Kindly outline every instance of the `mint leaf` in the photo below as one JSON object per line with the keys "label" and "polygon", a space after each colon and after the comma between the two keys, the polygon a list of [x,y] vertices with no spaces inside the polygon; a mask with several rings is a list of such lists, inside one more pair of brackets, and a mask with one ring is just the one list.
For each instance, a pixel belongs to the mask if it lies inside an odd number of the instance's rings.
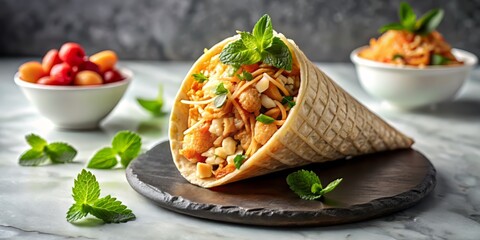
{"label": "mint leaf", "polygon": [[231,43],[226,46],[222,51],[220,55],[220,61],[225,64],[236,66],[244,64],[244,65],[253,64],[258,62],[262,60],[262,56],[258,51],[254,49],[250,49],[245,46],[242,40],[238,40]]}
{"label": "mint leaf", "polygon": [[218,95],[224,94],[228,93],[228,89],[226,89],[223,83],[221,83],[216,87],[215,94]]}
{"label": "mint leaf", "polygon": [[40,151],[43,151],[43,148],[47,145],[47,141],[39,136],[35,134],[28,134],[30,135],[26,135],[25,138],[27,142],[32,148],[33,149]]}
{"label": "mint leaf", "polygon": [[443,18],[444,14],[444,11],[440,9],[433,9],[428,12],[420,18],[416,24],[416,28],[417,28],[416,32],[417,34],[426,35],[430,33],[436,29],[441,22]]}
{"label": "mint leaf", "polygon": [[268,48],[272,45],[273,31],[270,15],[264,14],[258,21],[255,25],[252,32],[254,37],[256,38],[257,43],[257,47],[260,52]]}
{"label": "mint leaf", "polygon": [[19,164],[23,166],[37,166],[45,162],[48,158],[48,156],[42,151],[41,151],[34,149],[30,149],[22,154],[19,159]]}
{"label": "mint leaf", "polygon": [[192,74],[192,75],[197,82],[202,83],[208,80],[208,76],[207,78],[203,73],[198,73],[196,74]]}
{"label": "mint leaf", "polygon": [[89,213],[102,220],[107,223],[120,223],[129,221],[135,219],[135,216],[130,209],[129,209],[119,201],[115,198],[114,198],[109,195],[105,197],[97,200],[93,205],[89,205],[88,208]]}
{"label": "mint leaf", "polygon": [[148,111],[154,115],[159,115],[161,112],[162,107],[163,103],[160,103],[156,100],[151,100],[140,98],[136,98],[137,102],[146,110]]}
{"label": "mint leaf", "polygon": [[278,37],[274,37],[272,43],[270,47],[266,49],[263,55],[263,60],[264,62],[277,68],[281,68],[287,70],[291,70],[292,68],[292,56],[289,49],[285,43],[279,38]]}
{"label": "mint leaf", "polygon": [[411,6],[407,3],[405,2],[401,2],[399,11],[399,15],[400,21],[403,26],[410,31],[414,31],[414,29],[416,21],[416,15],[413,10]]}
{"label": "mint leaf", "polygon": [[59,142],[55,142],[47,145],[44,149],[45,152],[54,163],[71,163],[77,154],[77,150],[70,145],[66,143]]}
{"label": "mint leaf", "polygon": [[164,114],[162,110],[163,104],[164,106],[163,93],[163,86],[159,84],[159,89],[158,94],[156,99],[149,99],[139,98],[137,97],[136,99],[140,106],[142,107],[153,115],[156,116],[161,116]]}
{"label": "mint leaf", "polygon": [[265,124],[270,124],[274,122],[275,120],[275,119],[269,116],[262,114],[261,114],[257,116],[256,119],[258,121]]}
{"label": "mint leaf", "polygon": [[253,35],[247,32],[240,32],[241,39],[244,45],[247,49],[251,49],[253,50],[257,48],[257,44],[256,39]]}
{"label": "mint leaf", "polygon": [[343,178],[339,178],[341,179],[337,179],[331,182],[322,190],[321,190],[319,194],[321,195],[325,195],[327,193],[331,192],[333,190],[342,182]]}
{"label": "mint leaf", "polygon": [[80,174],[77,175],[77,179],[74,180],[74,186],[71,191],[73,192],[72,196],[76,203],[83,204],[92,204],[99,198],[100,194],[100,189],[99,184],[94,175],[89,171],[83,169]]}
{"label": "mint leaf", "polygon": [[315,194],[320,194],[323,189],[322,190],[322,186],[321,183],[314,183],[311,187],[311,192]]}
{"label": "mint leaf", "polygon": [[234,158],[234,164],[236,168],[236,169],[240,169],[241,165],[243,164],[245,159],[246,159],[246,156],[244,155],[236,155]]}
{"label": "mint leaf", "polygon": [[227,94],[221,94],[216,97],[215,96],[214,102],[214,106],[217,108],[219,108],[223,107],[227,100]]}
{"label": "mint leaf", "polygon": [[115,136],[112,142],[112,147],[117,153],[120,156],[122,165],[125,167],[129,164],[131,160],[138,156],[140,152],[142,144],[140,136],[133,132],[127,131],[119,131]]}
{"label": "mint leaf", "polygon": [[381,33],[383,33],[389,30],[404,30],[405,28],[402,24],[398,23],[391,23],[386,25],[385,25],[380,28],[379,31]]}
{"label": "mint leaf", "polygon": [[76,149],[70,145],[66,143],[55,142],[55,143],[48,144],[46,140],[35,134],[30,134],[24,137],[27,142],[32,148],[28,150],[21,155],[19,159],[19,164],[23,166],[37,166],[45,162],[50,158],[53,163],[67,163],[72,162],[77,153]]}
{"label": "mint leaf", "polygon": [[335,189],[340,183],[343,179],[338,179],[330,183],[329,183],[327,187],[323,188],[320,180],[316,174],[312,171],[303,170],[299,170],[288,175],[287,178],[287,183],[292,191],[293,191],[301,198],[307,200],[314,200],[320,198],[327,193],[328,193]]}
{"label": "mint leaf", "polygon": [[220,60],[222,63],[238,67],[242,65],[249,65],[262,61],[275,67],[279,68],[283,68],[287,70],[291,70],[292,62],[292,56],[290,51],[284,42],[279,38],[273,36],[273,29],[270,17],[267,15],[263,15],[255,25],[251,34],[247,32],[239,32],[241,39],[227,45],[222,51],[220,55]]}
{"label": "mint leaf", "polygon": [[74,181],[74,186],[72,189],[72,196],[76,202],[68,209],[66,217],[67,221],[72,222],[76,221],[90,214],[101,219],[106,223],[117,223],[124,222],[135,219],[135,216],[132,211],[115,198],[109,195],[99,199],[100,193],[100,189],[99,184],[94,175],[90,172],[83,169]]}
{"label": "mint leaf", "polygon": [[76,203],[78,204],[73,204],[70,208],[67,213],[67,217],[66,217],[68,222],[73,222],[87,216],[88,214],[88,212],[84,210],[83,205],[84,204],[80,204]]}
{"label": "mint leaf", "polygon": [[118,162],[116,153],[113,149],[109,147],[105,147],[98,151],[97,151],[88,164],[87,168],[100,169],[108,169],[112,168],[117,165]]}
{"label": "mint leaf", "polygon": [[321,197],[321,195],[312,192],[312,185],[317,184],[321,185],[320,179],[318,177],[313,171],[300,170],[295,172],[288,175],[287,178],[287,183],[292,191],[294,191],[301,198],[307,200],[312,200],[317,199]]}

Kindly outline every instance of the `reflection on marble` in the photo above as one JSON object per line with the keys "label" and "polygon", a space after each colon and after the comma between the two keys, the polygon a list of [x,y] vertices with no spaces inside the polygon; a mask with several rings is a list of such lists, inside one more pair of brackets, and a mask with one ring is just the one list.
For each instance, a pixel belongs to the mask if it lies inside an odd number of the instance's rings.
{"label": "reflection on marble", "polygon": [[[102,195],[111,194],[116,196],[132,209],[137,216],[137,220],[123,224],[101,224],[93,220],[74,225],[65,221],[65,213],[72,203],[71,190],[75,176],[82,169],[95,150],[109,143],[110,139],[117,131],[125,129],[138,131],[144,139],[144,149],[150,148],[158,142],[166,139],[168,118],[151,118],[135,104],[135,96],[155,97],[158,83],[164,83],[168,110],[172,105],[172,99],[182,79],[190,67],[190,63],[127,62],[123,64],[135,71],[136,76],[125,97],[97,131],[66,131],[56,129],[36,112],[13,83],[13,72],[23,60],[12,60],[0,60],[0,104],[2,112],[0,116],[0,238],[31,239],[210,239],[403,239],[480,239],[480,69],[476,69],[464,88],[458,100],[420,111],[400,113],[384,110],[380,103],[369,97],[359,86],[353,67],[349,64],[320,64],[321,68],[341,85],[384,118],[416,140],[414,147],[431,159],[438,172],[438,184],[433,193],[419,204],[407,210],[388,216],[368,221],[331,227],[293,228],[269,228],[237,225],[203,220],[174,213],[158,207],[131,189],[126,181],[123,170],[93,170],[102,187]],[[80,151],[75,163],[63,165],[47,165],[39,167],[20,167],[17,163],[18,155],[27,148],[23,136],[32,132],[37,133],[52,141],[60,140],[69,142]]]}

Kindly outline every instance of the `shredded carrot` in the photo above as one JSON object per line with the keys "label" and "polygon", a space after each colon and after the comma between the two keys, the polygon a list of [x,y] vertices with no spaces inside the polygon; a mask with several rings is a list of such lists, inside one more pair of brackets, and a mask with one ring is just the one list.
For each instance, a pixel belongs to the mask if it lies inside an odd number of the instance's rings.
{"label": "shredded carrot", "polygon": [[245,84],[240,88],[233,93],[233,98],[237,98],[237,96],[241,93],[247,88],[260,80],[263,76],[264,75],[260,75],[256,77],[252,80]]}

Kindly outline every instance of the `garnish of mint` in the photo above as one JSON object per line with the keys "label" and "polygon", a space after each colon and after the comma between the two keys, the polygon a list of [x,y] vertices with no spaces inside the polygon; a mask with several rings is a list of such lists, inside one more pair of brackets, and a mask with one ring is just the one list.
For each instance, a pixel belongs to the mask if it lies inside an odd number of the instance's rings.
{"label": "garnish of mint", "polygon": [[192,74],[192,75],[194,78],[194,80],[200,83],[202,83],[208,80],[208,76],[207,78],[203,73],[198,73],[196,74]]}
{"label": "garnish of mint", "polygon": [[288,175],[286,180],[291,190],[295,192],[299,197],[305,200],[313,200],[321,198],[324,195],[332,191],[339,185],[342,180],[342,178],[330,182],[324,189],[321,182],[318,176],[312,171],[302,170],[297,171],[292,173]]}
{"label": "garnish of mint", "polygon": [[120,131],[113,138],[111,147],[105,147],[96,152],[89,162],[87,166],[88,168],[99,169],[109,169],[115,167],[118,163],[119,158],[121,163],[125,167],[136,157],[137,157],[140,152],[142,144],[141,137],[137,134],[133,132],[127,131]]}
{"label": "garnish of mint", "polygon": [[274,37],[271,19],[268,15],[264,15],[258,20],[253,29],[252,33],[246,32],[239,32],[240,36],[240,39],[227,45],[222,51],[220,55],[220,61],[225,64],[231,65],[235,67],[252,64],[262,61],[277,68],[281,68],[287,70],[291,70],[292,66],[292,55],[286,44],[279,37]]}
{"label": "garnish of mint", "polygon": [[78,151],[70,145],[66,143],[60,142],[54,142],[49,144],[46,140],[35,134],[30,134],[25,137],[27,142],[31,148],[22,154],[19,159],[19,164],[23,166],[37,166],[45,162],[49,159],[54,163],[68,163],[72,162],[75,157]]}
{"label": "garnish of mint", "polygon": [[163,86],[159,84],[159,89],[157,97],[155,99],[151,99],[137,98],[137,101],[141,107],[149,112],[155,116],[161,116],[165,113],[162,110],[162,108],[164,103],[163,96]]}
{"label": "garnish of mint", "polygon": [[399,15],[400,23],[391,23],[384,26],[379,29],[379,33],[383,33],[389,30],[405,30],[417,34],[422,35],[426,35],[430,33],[436,29],[443,19],[444,13],[443,9],[435,9],[431,10],[424,14],[421,18],[417,20],[417,17],[412,8],[408,3],[403,2],[400,4]]}
{"label": "garnish of mint", "polygon": [[120,223],[129,221],[135,219],[135,215],[120,201],[115,198],[108,195],[100,199],[100,186],[94,175],[90,172],[83,169],[74,181],[74,186],[72,189],[72,196],[75,202],[68,211],[66,218],[68,222],[74,222],[90,214],[102,220],[106,223]]}

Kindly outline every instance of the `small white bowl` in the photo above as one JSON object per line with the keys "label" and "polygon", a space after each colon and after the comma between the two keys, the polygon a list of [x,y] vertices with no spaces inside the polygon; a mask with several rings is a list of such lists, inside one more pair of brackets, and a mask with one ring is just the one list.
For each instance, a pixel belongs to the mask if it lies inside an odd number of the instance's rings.
{"label": "small white bowl", "polygon": [[452,49],[452,53],[465,64],[458,66],[429,66],[421,68],[409,66],[398,66],[369,60],[359,57],[358,53],[367,46],[355,49],[350,55],[351,61],[355,64],[358,76],[361,84],[366,91],[371,95],[386,102],[391,107],[402,110],[409,110],[453,99],[465,81],[468,77],[471,70],[476,65],[478,60],[475,55],[466,51],[458,49]]}
{"label": "small white bowl", "polygon": [[81,130],[82,129],[90,129],[98,127],[100,121],[108,115],[112,111],[124,94],[131,81],[133,74],[130,70],[123,68],[120,71],[126,79],[116,82],[107,84],[92,86],[57,86],[36,84],[27,82],[20,79],[17,72],[15,75],[15,83],[19,86],[26,97],[37,109],[42,115],[48,119],[55,125],[60,128]]}

